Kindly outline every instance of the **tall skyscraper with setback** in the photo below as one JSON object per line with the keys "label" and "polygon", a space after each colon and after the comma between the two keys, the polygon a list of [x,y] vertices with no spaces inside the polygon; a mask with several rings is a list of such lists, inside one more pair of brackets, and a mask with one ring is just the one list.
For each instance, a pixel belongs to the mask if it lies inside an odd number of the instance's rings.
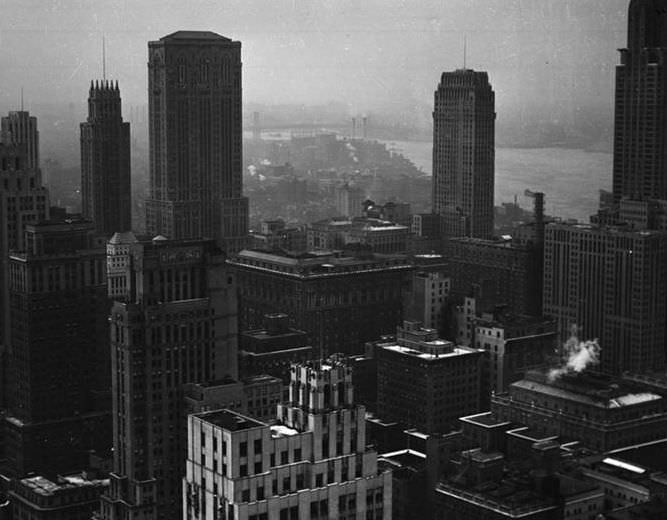
{"label": "tall skyscraper with setback", "polygon": [[495,108],[495,95],[489,82],[487,73],[466,69],[461,69],[453,72],[444,72],[435,94],[433,118],[433,211],[442,216],[442,231],[445,237],[467,236],[477,238],[489,238],[493,235]]}
{"label": "tall skyscraper with setback", "polygon": [[234,278],[225,262],[225,256],[213,240],[169,240],[159,236],[147,241],[137,239],[130,233],[114,235],[107,245],[107,263],[109,271],[109,288],[115,298],[110,319],[114,459],[109,491],[102,499],[101,518],[106,520],[151,519],[179,519],[181,514],[182,482],[186,453],[185,447],[186,417],[184,385],[191,383],[207,384],[237,378],[237,308]]}
{"label": "tall skyscraper with setback", "polygon": [[621,61],[616,70],[615,126],[613,180],[613,196],[617,204],[622,198],[641,199],[667,199],[667,0],[632,0],[629,7],[627,48],[620,50]]}
{"label": "tall skyscraper with setback", "polygon": [[120,91],[117,82],[106,81],[91,83],[88,101],[88,120],[80,125],[82,211],[83,217],[94,221],[97,231],[109,237],[116,232],[130,231],[131,226],[131,176],[130,153],[130,124],[122,120]]}
{"label": "tall skyscraper with setback", "polygon": [[228,253],[243,249],[248,229],[248,200],[242,194],[242,168],[241,43],[211,32],[179,31],[149,43],[148,82],[149,86],[150,194],[146,204],[147,231],[153,235],[161,234],[172,239],[208,237],[215,239]]}

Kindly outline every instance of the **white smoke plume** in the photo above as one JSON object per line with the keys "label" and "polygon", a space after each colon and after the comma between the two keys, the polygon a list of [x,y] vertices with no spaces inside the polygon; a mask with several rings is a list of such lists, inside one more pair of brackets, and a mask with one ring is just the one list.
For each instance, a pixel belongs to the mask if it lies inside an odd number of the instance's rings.
{"label": "white smoke plume", "polygon": [[573,325],[571,331],[571,335],[564,345],[563,359],[560,367],[551,369],[548,374],[549,381],[552,382],[567,373],[577,373],[581,372],[588,366],[599,364],[600,347],[597,339],[592,340],[580,341],[578,334],[578,327]]}

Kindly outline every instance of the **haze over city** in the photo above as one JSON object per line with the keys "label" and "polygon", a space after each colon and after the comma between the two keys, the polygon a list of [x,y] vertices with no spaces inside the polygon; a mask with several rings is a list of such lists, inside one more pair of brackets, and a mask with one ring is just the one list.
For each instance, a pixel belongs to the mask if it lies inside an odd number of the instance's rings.
{"label": "haze over city", "polygon": [[107,77],[120,80],[125,105],[144,105],[147,100],[146,69],[146,42],[181,28],[211,30],[242,41],[244,103],[313,105],[340,102],[351,112],[385,112],[418,127],[429,127],[433,92],[441,71],[463,67],[464,37],[467,41],[467,67],[488,71],[497,94],[498,127],[517,123],[544,122],[572,124],[580,115],[610,124],[613,94],[613,70],[617,60],[615,49],[624,45],[625,0],[484,0],[370,1],[278,0],[273,2],[204,0],[195,4],[173,0],[132,2],[128,0],[110,1],[6,0],[0,22],[0,66],[4,81],[0,97],[0,105],[6,109],[17,108],[22,86],[27,108],[34,111],[45,104],[62,106],[63,113],[70,102],[78,113],[84,111],[82,99],[91,78],[102,77],[102,37],[107,39]]}

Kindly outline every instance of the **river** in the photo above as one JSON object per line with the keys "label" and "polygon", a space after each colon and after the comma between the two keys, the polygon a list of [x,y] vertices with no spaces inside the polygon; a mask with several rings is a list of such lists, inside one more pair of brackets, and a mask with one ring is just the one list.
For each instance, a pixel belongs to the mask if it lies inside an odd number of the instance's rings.
{"label": "river", "polygon": [[[590,152],[584,150],[560,148],[496,148],[495,186],[495,203],[510,202],[518,194],[518,203],[527,209],[533,202],[523,197],[524,190],[543,191],[546,195],[546,213],[564,218],[573,218],[587,222],[589,217],[597,211],[600,189],[611,189],[612,177],[612,153]],[[425,172],[430,174],[432,169],[432,146],[430,142],[405,141],[386,142],[389,148],[401,153],[408,158]]]}

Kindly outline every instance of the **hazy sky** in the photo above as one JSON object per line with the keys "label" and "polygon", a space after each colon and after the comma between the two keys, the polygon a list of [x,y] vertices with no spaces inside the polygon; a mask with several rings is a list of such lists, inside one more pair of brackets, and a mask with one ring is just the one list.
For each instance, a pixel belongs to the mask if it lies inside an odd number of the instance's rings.
{"label": "hazy sky", "polygon": [[125,104],[145,104],[147,42],[179,29],[211,30],[242,42],[244,100],[248,102],[318,104],[332,100],[350,103],[351,109],[361,111],[392,107],[403,110],[430,103],[441,72],[462,67],[464,34],[468,41],[468,67],[488,71],[497,96],[497,111],[528,110],[538,105],[611,107],[616,49],[625,45],[627,0],[44,0],[0,0],[0,112],[16,108],[20,87],[24,86],[27,105],[42,98],[54,102],[85,104],[89,80],[101,77],[101,36],[107,39],[107,76],[119,80]]}

